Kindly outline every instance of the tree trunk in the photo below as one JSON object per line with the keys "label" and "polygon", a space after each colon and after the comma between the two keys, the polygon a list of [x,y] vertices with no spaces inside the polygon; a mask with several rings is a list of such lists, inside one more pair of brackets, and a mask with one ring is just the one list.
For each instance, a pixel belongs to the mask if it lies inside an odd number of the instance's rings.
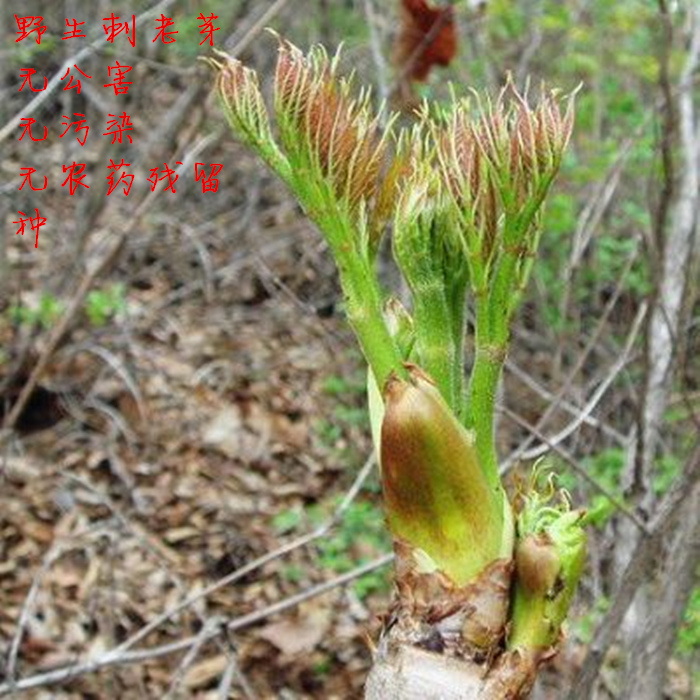
{"label": "tree trunk", "polygon": [[[700,495],[700,440],[698,440],[691,456],[684,468],[682,474],[663,498],[648,527],[648,532],[640,539],[621,580],[610,607],[596,631],[581,669],[567,697],[571,700],[589,700],[594,696],[596,681],[607,654],[619,633],[622,622],[639,588],[648,581],[649,571],[654,569],[663,542],[671,538],[674,530],[686,530],[678,521],[687,513],[686,503],[694,503],[696,512],[692,517],[700,517],[697,506]],[[661,627],[668,625],[668,620],[661,618]],[[651,629],[650,635],[658,635],[659,629]],[[668,576],[677,575],[675,570],[666,572]],[[668,588],[679,590],[676,584]],[[675,630],[676,622],[670,626]],[[622,697],[631,697],[625,693]]]}
{"label": "tree trunk", "polygon": [[656,700],[663,697],[663,689],[666,684],[668,662],[673,652],[677,631],[683,617],[689,596],[694,586],[697,568],[700,563],[700,489],[696,488],[692,498],[688,499],[679,517],[676,533],[666,552],[661,580],[648,593],[649,613],[631,651],[627,667],[627,675],[623,697],[632,700]]}
{"label": "tree trunk", "polygon": [[[644,511],[649,512],[653,505],[654,495],[650,485],[656,464],[660,433],[673,384],[682,327],[684,305],[687,295],[693,247],[697,237],[700,203],[700,133],[693,99],[692,78],[700,61],[700,12],[690,4],[688,13],[689,31],[689,48],[679,84],[678,109],[681,164],[677,193],[670,216],[670,226],[663,245],[662,260],[656,298],[647,333],[647,373],[638,432],[628,458],[628,497],[638,503]],[[647,643],[647,623],[658,607],[658,594],[643,586],[638,592],[623,625],[623,637],[628,659],[624,697],[640,697],[629,689],[640,687],[637,681],[650,666],[635,653]],[[638,541],[639,531],[624,519],[619,522],[615,556],[618,575],[623,572]],[[661,620],[653,635],[658,639],[675,629],[675,621],[669,616]],[[657,586],[666,585],[669,564],[655,572],[661,581]],[[665,668],[668,655],[660,668]]]}

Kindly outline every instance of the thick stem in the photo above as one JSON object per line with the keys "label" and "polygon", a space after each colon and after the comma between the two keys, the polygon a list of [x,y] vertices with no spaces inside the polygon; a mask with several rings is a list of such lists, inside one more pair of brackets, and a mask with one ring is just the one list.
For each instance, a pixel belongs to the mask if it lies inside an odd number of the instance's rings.
{"label": "thick stem", "polygon": [[482,468],[491,487],[503,498],[503,492],[498,471],[498,459],[495,444],[494,414],[497,391],[507,347],[493,345],[493,334],[489,316],[489,308],[483,296],[477,294],[476,306],[475,357],[468,388],[465,422],[467,426],[475,431],[475,441],[477,454]]}
{"label": "thick stem", "polygon": [[364,355],[374,375],[378,387],[383,387],[386,381],[393,372],[402,377],[407,377],[398,347],[389,332],[383,317],[381,295],[376,278],[369,267],[368,262],[353,251],[346,253],[337,250],[336,257],[339,270],[341,285],[345,296],[346,312],[350,323],[360,343]]}
{"label": "thick stem", "polygon": [[453,410],[458,414],[461,392],[453,383],[455,362],[454,347],[451,341],[453,334],[452,323],[445,295],[444,285],[431,280],[425,285],[414,290],[413,299],[417,338],[417,349],[421,367],[432,377],[444,399]]}
{"label": "thick stem", "polygon": [[494,415],[497,389],[505,356],[505,348],[482,345],[476,348],[475,362],[470,379],[468,399],[469,411],[469,427],[475,431],[476,449],[480,464],[491,487],[502,496],[502,489],[498,469],[498,462],[495,444]]}
{"label": "thick stem", "polygon": [[455,276],[448,290],[448,303],[452,334],[453,355],[452,372],[452,384],[454,400],[453,409],[460,421],[464,416],[464,353],[466,326],[466,293],[468,282],[465,268],[463,275]]}
{"label": "thick stem", "polygon": [[527,649],[548,648],[553,642],[552,635],[558,633],[558,630],[553,630],[546,614],[545,597],[541,595],[529,595],[524,591],[522,586],[516,586],[514,597],[512,616],[512,632],[508,640],[508,647],[513,650],[518,649]]}
{"label": "thick stem", "polygon": [[365,700],[465,700],[469,698],[488,700],[495,700],[496,696],[486,697],[482,692],[485,686],[482,667],[470,661],[452,658],[414,647],[407,644],[396,648],[391,655],[376,658],[365,687]]}

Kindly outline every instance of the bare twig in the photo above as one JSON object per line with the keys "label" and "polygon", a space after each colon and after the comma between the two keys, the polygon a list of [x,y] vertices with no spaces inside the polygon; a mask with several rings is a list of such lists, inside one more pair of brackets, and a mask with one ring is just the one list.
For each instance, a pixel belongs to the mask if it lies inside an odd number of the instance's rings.
{"label": "bare twig", "polygon": [[364,0],[364,10],[369,30],[370,47],[372,52],[373,61],[377,72],[377,82],[379,91],[379,95],[383,103],[389,100],[390,92],[387,64],[382,50],[381,39],[379,34],[373,0]]}
{"label": "bare twig", "polygon": [[260,16],[257,20],[255,20],[240,39],[236,41],[234,48],[228,52],[230,56],[235,57],[239,55],[249,46],[252,41],[283,8],[288,2],[288,0],[275,0]]}
{"label": "bare twig", "polygon": [[504,407],[502,412],[517,424],[530,432],[544,444],[550,447],[552,451],[558,454],[576,473],[604,496],[618,510],[629,519],[643,532],[648,534],[648,526],[616,496],[591,476],[585,468],[566,450],[560,446],[551,442],[547,437],[516,412]]}
{"label": "bare twig", "polygon": [[[138,542],[141,547],[159,562],[159,567],[175,585],[181,591],[185,591],[184,585],[178,576],[172,573],[169,566],[178,563],[173,554],[161,541],[154,537],[139,524],[128,518],[117,505],[113,503],[109,496],[101,491],[85,478],[65,471],[60,471],[62,476],[86,489],[97,498],[99,502],[107,508],[121,527]],[[235,657],[235,651],[231,644],[225,644],[223,640],[217,640],[220,650],[230,658]],[[201,622],[203,627],[212,626],[212,618],[207,618],[195,608],[194,613]],[[242,686],[247,683],[242,673],[238,670],[237,677]],[[221,618],[217,618],[217,624],[222,624]]]}
{"label": "bare twig", "polygon": [[215,617],[207,620],[195,638],[194,643],[190,646],[180,662],[169,687],[166,693],[163,697],[163,700],[172,700],[177,697],[177,693],[184,679],[187,672],[194,662],[206,643],[218,633],[224,621],[221,617]]}
{"label": "bare twig", "polygon": [[238,663],[238,659],[234,649],[229,651],[229,660],[220,682],[217,692],[219,700],[228,700],[230,690],[235,679],[238,683],[246,699],[247,700],[256,700],[257,695],[244,676],[241,672]]}
{"label": "bare twig", "polygon": [[[585,421],[591,414],[617,377],[627,364],[631,351],[639,333],[642,323],[647,311],[647,306],[645,302],[640,306],[622,352],[594,393],[583,408],[580,414],[564,428],[555,435],[549,438],[546,444],[541,444],[526,451],[518,450],[515,455],[508,458],[501,469],[504,473],[514,464],[517,459],[529,460],[538,458],[573,434]],[[535,427],[539,432],[539,423]]]}
{"label": "bare twig", "polygon": [[283,612],[312,598],[344,585],[358,578],[390,564],[394,558],[393,553],[388,553],[376,559],[341,576],[316,585],[258,611],[254,611],[248,614],[235,619],[228,623],[227,628],[229,632],[238,630],[261,621],[272,615]]}
{"label": "bare twig", "polygon": [[13,683],[0,683],[0,697],[14,692],[63,683],[84,675],[109,667],[129,665],[157,659],[190,649],[194,644],[207,641],[219,636],[225,630],[234,631],[261,621],[271,615],[285,611],[309,599],[323,594],[335,588],[343,586],[363,576],[388,565],[393,559],[393,554],[385,554],[375,560],[328,581],[312,587],[296,595],[272,605],[264,609],[232,620],[225,627],[209,630],[206,638],[196,635],[170,643],[148,649],[129,651],[119,651],[115,649],[89,661],[20,679]]}
{"label": "bare twig", "polygon": [[123,652],[131,648],[147,637],[152,632],[177,614],[188,608],[200,600],[209,596],[216,591],[231,584],[271,562],[291,552],[308,545],[328,534],[335,525],[341,520],[344,513],[360,491],[375,464],[375,458],[372,454],[367,460],[344,499],[334,512],[330,519],[313,531],[261,556],[227,575],[210,585],[192,594],[151,621],[117,647],[114,652]]}
{"label": "bare twig", "polygon": [[[572,368],[567,375],[562,385],[558,390],[554,398],[536,424],[537,430],[542,430],[551,416],[555,413],[558,408],[559,404],[570,390],[577,375],[582,370],[601,337],[607,325],[608,320],[622,293],[622,284],[631,270],[639,254],[639,240],[638,244],[631,253],[620,276],[620,281],[617,286],[614,293],[606,305],[593,333],[587,342]],[[519,459],[524,457],[528,448],[535,439],[532,435],[527,439],[503,461],[503,468],[507,468]]]}
{"label": "bare twig", "polygon": [[[643,399],[640,403],[637,439],[630,451],[626,473],[629,494],[643,508],[649,510],[657,498],[651,485],[658,448],[662,441],[662,426],[683,344],[682,331],[687,297],[692,285],[692,256],[698,224],[698,211],[700,207],[700,122],[692,93],[681,89],[678,100],[679,170],[676,195],[668,214],[669,225],[664,237],[657,231],[659,267],[647,335],[646,372]],[[673,569],[678,579],[669,585],[662,598],[649,589],[636,597],[626,619],[624,646],[628,652],[623,695],[647,700],[661,692],[661,680],[671,653],[676,626],[687,597],[688,586],[680,582],[695,573],[692,561],[690,572],[678,568],[677,561],[654,570],[657,576],[665,577]],[[688,7],[688,48],[679,83],[681,88],[689,86],[700,64],[700,9],[692,2]],[[634,546],[635,537],[628,537],[621,523],[622,546],[616,550],[618,570],[628,563],[629,550]],[[696,530],[695,513],[682,524],[680,537],[688,543],[688,558],[692,558],[696,549],[690,544]],[[668,614],[661,620],[651,612],[651,599]],[[657,622],[653,640],[648,639],[648,621],[653,616]],[[678,541],[675,537],[664,556],[676,550]],[[663,15],[667,9],[663,1],[659,6]],[[668,100],[669,90],[663,90],[664,99]]]}
{"label": "bare twig", "polygon": [[11,644],[8,656],[6,675],[10,683],[14,682],[20,648],[24,633],[32,614],[38,593],[46,575],[52,566],[63,553],[63,547],[54,545],[46,554],[40,568],[35,574],[28,593],[24,600],[16,630]]}
{"label": "bare twig", "polygon": [[[19,419],[54,353],[68,332],[71,324],[82,308],[85,299],[97,280],[101,279],[117,260],[129,235],[145,213],[151,206],[162,190],[158,189],[152,191],[144,198],[128,221],[122,226],[114,241],[98,263],[84,276],[65,311],[50,332],[47,342],[12,408],[6,416],[2,427],[4,431],[12,430]],[[182,164],[176,171],[179,176],[192,165],[193,160],[216,138],[217,134],[212,134],[199,140],[184,157]]]}
{"label": "bare twig", "polygon": [[581,670],[573,685],[573,689],[569,696],[570,700],[589,700],[593,693],[593,688],[607,653],[614,641],[627,611],[631,605],[637,591],[647,579],[662,540],[668,534],[685,499],[693,497],[693,493],[700,489],[700,441],[696,446],[681,475],[661,501],[655,515],[647,526],[652,535],[643,536],[639,539],[623,575],[610,607],[601,623],[598,627]]}
{"label": "bare twig", "polygon": [[551,403],[556,403],[558,407],[572,416],[582,416],[584,420],[584,424],[600,430],[606,435],[622,445],[627,443],[627,438],[612,426],[591,415],[583,416],[582,411],[578,406],[562,398],[558,399],[556,394],[552,393],[543,386],[532,376],[510,358],[506,359],[505,367],[507,371],[519,380],[536,394]]}

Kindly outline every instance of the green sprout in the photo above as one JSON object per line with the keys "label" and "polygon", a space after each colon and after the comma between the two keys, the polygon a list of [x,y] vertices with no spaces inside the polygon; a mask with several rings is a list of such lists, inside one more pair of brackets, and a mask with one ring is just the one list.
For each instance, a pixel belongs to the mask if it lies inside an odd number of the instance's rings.
{"label": "green sprout", "polygon": [[[574,95],[564,99],[544,89],[534,107],[510,80],[497,97],[453,97],[447,109],[422,108],[412,129],[398,130],[395,119],[374,110],[370,90],[355,90],[354,79],[339,75],[339,58],[316,46],[307,54],[280,38],[274,95],[274,125],[262,98],[256,73],[221,52],[210,62],[217,71],[216,90],[234,135],[258,154],[287,185],[322,233],[336,262],[348,318],[368,365],[368,398],[373,439],[381,467],[385,514],[397,553],[397,586],[400,603],[432,623],[458,606],[471,611],[467,601],[480,586],[494,590],[489,614],[462,626],[463,638],[473,629],[475,646],[498,645],[507,632],[508,591],[513,589],[515,617],[507,648],[538,649],[555,643],[584,563],[585,537],[580,513],[532,496],[516,522],[499,475],[494,430],[495,398],[509,344],[512,320],[528,282],[540,240],[543,205],[560,165],[573,128]],[[392,229],[393,255],[412,295],[409,311],[381,288],[376,267],[380,246],[387,229]],[[474,355],[467,381],[465,350],[467,300],[471,295],[474,311]],[[442,599],[441,606],[422,607],[415,602],[425,593],[425,576],[437,577],[430,591]]]}

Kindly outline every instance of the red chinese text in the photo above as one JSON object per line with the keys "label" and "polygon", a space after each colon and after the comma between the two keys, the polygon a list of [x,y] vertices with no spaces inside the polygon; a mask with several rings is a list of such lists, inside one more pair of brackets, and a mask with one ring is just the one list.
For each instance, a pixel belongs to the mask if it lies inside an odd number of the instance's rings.
{"label": "red chinese text", "polygon": [[85,169],[85,164],[81,163],[79,164],[74,162],[69,166],[63,165],[63,173],[69,172],[68,176],[61,186],[64,187],[68,184],[70,193],[73,196],[78,186],[82,186],[89,190],[89,185],[83,182],[83,180],[87,174],[83,174]]}
{"label": "red chinese text", "polygon": [[[77,89],[77,95],[81,93],[81,80],[76,78],[76,84],[73,83],[75,77],[70,73],[71,68],[69,67],[64,75],[59,79],[62,81],[70,74],[69,83],[62,89],[65,91],[71,89]],[[86,74],[74,63],[74,68],[87,78],[90,79],[93,77]]]}
{"label": "red chinese text", "polygon": [[85,24],[85,22],[77,22],[75,18],[70,21],[66,17],[65,21],[68,28],[64,33],[62,40],[70,39],[72,38],[87,37],[81,31],[78,27]]}
{"label": "red chinese text", "polygon": [[20,68],[20,77],[25,79],[19,89],[20,93],[28,82],[31,91],[36,92],[45,90],[47,85],[47,79],[44,75],[44,86],[41,88],[34,88],[32,84],[31,77],[33,74],[37,72],[36,69],[30,68]]}
{"label": "red chinese text", "polygon": [[110,17],[102,19],[108,23],[103,25],[103,28],[107,37],[108,42],[113,43],[116,36],[125,31],[127,39],[133,48],[135,45],[135,15],[132,15],[131,35],[129,32],[129,22],[127,21],[122,23],[118,22],[119,16],[112,13],[110,13]]}
{"label": "red chinese text", "polygon": [[160,38],[163,43],[168,44],[173,43],[177,40],[172,35],[179,33],[179,31],[171,31],[173,30],[166,31],[168,27],[174,25],[174,19],[166,17],[161,13],[160,18],[156,20],[156,23],[160,23],[161,27],[157,27],[158,31],[157,36],[152,40],[152,44]]}
{"label": "red chinese text", "polygon": [[15,19],[16,19],[19,31],[15,32],[20,36],[15,41],[15,43],[19,42],[29,37],[32,33],[36,33],[35,39],[37,44],[41,44],[41,37],[46,30],[46,27],[41,24],[43,20],[43,16],[32,16],[20,17],[15,14]]}
{"label": "red chinese text", "polygon": [[121,65],[117,59],[116,66],[109,66],[108,69],[109,77],[112,78],[113,71],[116,75],[113,83],[104,84],[104,87],[113,86],[116,95],[128,92],[128,86],[134,83],[133,82],[124,80],[126,73],[132,70],[132,66]]}
{"label": "red chinese text", "polygon": [[[43,138],[34,138],[32,134],[32,125],[36,123],[36,120],[33,118],[21,118],[20,125],[18,125],[24,129],[18,140],[21,141],[29,131],[29,136],[32,141],[44,141],[47,137],[47,127],[44,126],[44,134]],[[26,122],[26,124],[22,124],[22,122]]]}
{"label": "red chinese text", "polygon": [[211,172],[208,177],[206,176],[205,163],[195,163],[195,180],[198,181],[202,180],[202,193],[209,191],[218,192],[219,180],[215,178],[223,168],[223,164],[211,164]]}
{"label": "red chinese text", "polygon": [[[158,173],[158,168],[151,169],[148,181],[151,182],[151,191],[154,192],[158,181],[168,178],[168,184],[164,189],[164,191],[171,190],[174,194],[176,191],[174,185],[179,176],[176,172],[168,167],[167,163],[163,163],[165,167],[161,170],[160,176]],[[177,164],[182,165],[182,162],[178,161]]]}
{"label": "red chinese text", "polygon": [[213,27],[213,20],[218,19],[217,15],[212,14],[206,19],[202,13],[200,13],[198,19],[204,22],[198,26],[201,31],[198,33],[205,35],[204,39],[200,42],[200,46],[207,41],[213,46],[213,33],[221,29],[220,27]]}
{"label": "red chinese text", "polygon": [[[123,132],[134,130],[134,127],[130,120],[130,116],[124,112],[118,118],[113,114],[109,114],[110,119],[108,121],[107,131],[102,134],[105,135],[112,135],[112,145],[116,142],[122,143],[122,136]],[[127,133],[126,136],[129,140],[129,143],[132,143],[132,135]]]}
{"label": "red chinese text", "polygon": [[[124,182],[123,192],[126,197],[128,195],[134,180],[134,174],[120,173],[118,179],[115,183],[115,175],[121,168],[130,166],[130,163],[125,163],[123,159],[117,165],[110,157],[110,165],[107,166],[110,171],[110,175],[107,178],[109,184],[107,195],[109,196],[120,183]],[[126,184],[128,180],[128,185]]]}
{"label": "red chinese text", "polygon": [[21,218],[17,221],[12,222],[21,226],[17,231],[16,234],[24,235],[26,224],[29,222],[31,230],[36,233],[35,244],[35,248],[38,248],[39,229],[47,223],[46,218],[40,216],[38,208],[35,208],[36,216],[34,217],[28,217],[23,211],[17,211]]}
{"label": "red chinese text", "polygon": [[32,174],[37,172],[35,168],[29,167],[25,167],[20,169],[20,176],[24,178],[22,184],[17,188],[21,191],[25,184],[29,184],[30,189],[34,191],[39,191],[47,189],[47,178],[45,175],[44,178],[45,182],[43,187],[35,187],[32,185],[31,178]]}
{"label": "red chinese text", "polygon": [[[89,126],[85,117],[85,114],[79,113],[73,113],[73,116],[80,117],[82,118],[80,119],[68,122],[69,116],[63,115],[65,121],[61,124],[67,128],[60,134],[60,138],[63,138],[68,131],[73,127],[76,135],[76,139],[83,147],[89,132]],[[81,141],[79,134],[83,130],[85,133]]]}

